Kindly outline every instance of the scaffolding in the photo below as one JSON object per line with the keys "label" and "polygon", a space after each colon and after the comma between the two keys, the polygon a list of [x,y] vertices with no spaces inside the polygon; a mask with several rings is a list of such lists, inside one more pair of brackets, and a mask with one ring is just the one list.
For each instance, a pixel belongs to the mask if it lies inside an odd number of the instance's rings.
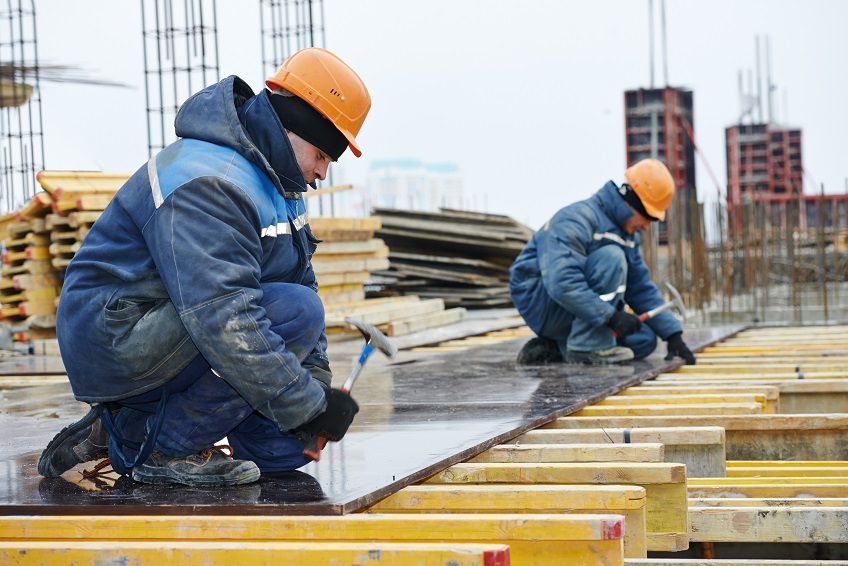
{"label": "scaffolding", "polygon": [[0,11],[0,110],[0,203],[0,209],[5,213],[15,210],[31,198],[36,192],[35,174],[44,168],[44,153],[37,44],[35,7],[33,2],[15,2],[9,0]]}
{"label": "scaffolding", "polygon": [[173,123],[178,109],[189,96],[220,79],[217,31],[217,17],[216,0],[187,0],[175,3],[171,0],[141,0],[144,54],[145,92],[147,108],[148,148],[150,157],[176,139]]}

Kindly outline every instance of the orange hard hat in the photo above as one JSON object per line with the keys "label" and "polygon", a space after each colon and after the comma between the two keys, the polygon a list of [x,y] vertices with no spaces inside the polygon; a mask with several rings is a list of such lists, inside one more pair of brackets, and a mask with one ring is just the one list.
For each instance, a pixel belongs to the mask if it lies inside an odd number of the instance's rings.
{"label": "orange hard hat", "polygon": [[334,54],[322,48],[309,47],[295,53],[285,61],[275,73],[266,80],[266,85],[271,91],[279,87],[291,92],[308,103],[329,120],[347,139],[350,149],[358,158],[362,154],[356,138],[371,106],[370,95],[362,80],[350,67]]}
{"label": "orange hard hat", "polygon": [[668,169],[660,160],[648,158],[635,163],[625,170],[625,176],[628,183],[639,198],[647,213],[651,216],[660,220],[665,220],[665,212],[672,200],[675,188],[674,181]]}

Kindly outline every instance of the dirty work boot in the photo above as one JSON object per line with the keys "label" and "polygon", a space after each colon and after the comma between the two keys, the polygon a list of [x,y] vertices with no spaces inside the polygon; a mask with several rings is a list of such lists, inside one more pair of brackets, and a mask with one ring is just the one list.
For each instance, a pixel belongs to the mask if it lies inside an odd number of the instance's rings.
{"label": "dirty work boot", "polygon": [[566,358],[567,363],[578,363],[596,365],[603,365],[614,364],[634,359],[634,353],[630,348],[619,346],[615,346],[607,349],[591,351],[589,352],[568,350]]}
{"label": "dirty work boot", "polygon": [[523,346],[517,357],[517,363],[522,365],[537,364],[559,363],[563,361],[563,358],[556,341],[547,338],[539,337],[534,337]]}
{"label": "dirty work boot", "polygon": [[133,467],[132,476],[135,481],[151,484],[180,484],[199,487],[238,485],[258,481],[261,472],[254,462],[242,460],[234,460],[221,449],[230,447],[213,446],[212,448],[188,456],[178,457],[169,456],[159,451],[154,451],[144,464]]}
{"label": "dirty work boot", "polygon": [[39,458],[37,465],[37,470],[44,478],[55,478],[80,463],[102,459],[108,457],[108,444],[109,436],[102,424],[96,408],[92,407],[88,413],[82,419],[64,428],[52,439]]}

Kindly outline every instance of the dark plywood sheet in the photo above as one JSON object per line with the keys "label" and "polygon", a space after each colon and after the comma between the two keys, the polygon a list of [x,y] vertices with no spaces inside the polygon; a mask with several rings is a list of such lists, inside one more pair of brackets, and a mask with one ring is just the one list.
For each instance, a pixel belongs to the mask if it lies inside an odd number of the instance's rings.
{"label": "dark plywood sheet", "polygon": [[[680,365],[680,360],[665,362],[659,354],[629,365],[601,367],[559,365],[531,367],[517,366],[513,361],[525,338],[397,365],[370,361],[352,391],[362,408],[345,440],[327,445],[320,463],[312,463],[295,472],[263,478],[254,485],[208,489],[142,485],[127,478],[92,480],[82,479],[79,467],[54,480],[38,477],[35,466],[40,451],[60,428],[86,413],[88,406],[74,401],[67,383],[1,390],[5,408],[0,417],[5,434],[0,441],[0,515],[37,514],[263,514],[342,514],[356,511],[400,489],[508,439]],[[709,345],[740,330],[743,326],[725,326],[686,332],[687,341],[694,349]]]}

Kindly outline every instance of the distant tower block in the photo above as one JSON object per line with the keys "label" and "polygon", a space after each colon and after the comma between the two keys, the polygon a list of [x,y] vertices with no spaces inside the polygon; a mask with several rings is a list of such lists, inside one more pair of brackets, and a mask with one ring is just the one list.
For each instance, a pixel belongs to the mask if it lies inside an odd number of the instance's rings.
{"label": "distant tower block", "polygon": [[[653,157],[665,163],[674,178],[676,189],[676,201],[668,211],[666,223],[660,223],[659,241],[664,244],[668,239],[668,224],[679,226],[680,233],[688,233],[687,213],[690,199],[695,198],[695,149],[692,139],[694,135],[693,104],[693,95],[691,91],[681,88],[665,87],[667,88],[630,90],[625,92],[626,158],[627,167],[644,158]],[[677,219],[672,220],[676,210],[682,211],[682,223],[675,224]]]}
{"label": "distant tower block", "polygon": [[323,0],[260,0],[260,12],[262,43],[262,76],[269,76],[292,54],[306,47],[325,47]]}
{"label": "distant tower block", "polygon": [[36,173],[44,168],[44,155],[39,78],[39,63],[37,54],[36,17],[34,3],[30,1],[9,1],[0,6],[0,21],[4,22],[3,31],[0,35],[0,213],[5,214],[14,211],[28,201],[37,192]]}
{"label": "distant tower block", "polygon": [[177,110],[189,96],[220,79],[217,34],[217,13],[215,0],[187,0],[183,2],[173,2],[169,0],[141,0],[144,46],[145,90],[147,106],[148,130],[148,149],[151,156],[176,139],[173,125]]}

